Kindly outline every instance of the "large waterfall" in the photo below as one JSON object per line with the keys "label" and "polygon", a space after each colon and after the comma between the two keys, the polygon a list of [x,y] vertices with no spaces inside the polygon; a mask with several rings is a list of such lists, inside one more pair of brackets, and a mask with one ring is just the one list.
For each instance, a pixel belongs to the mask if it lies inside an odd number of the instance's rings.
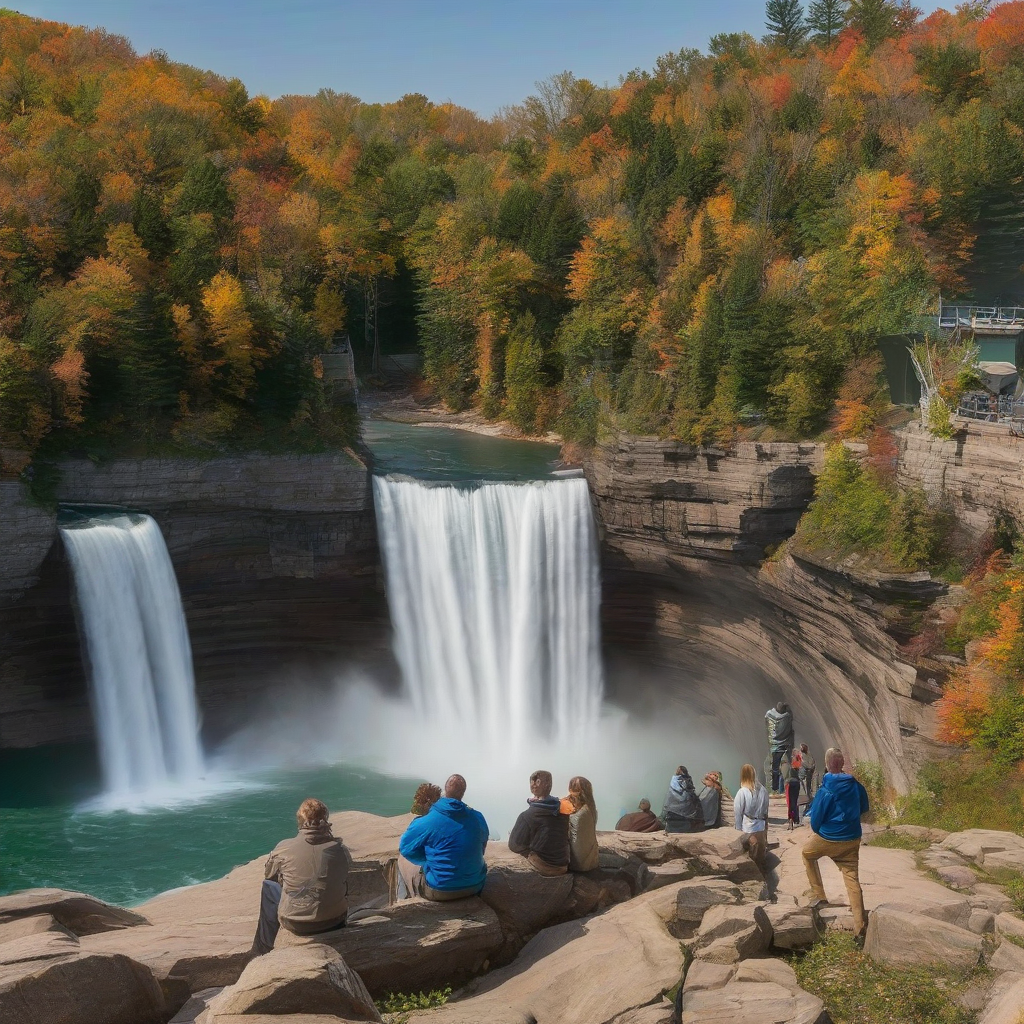
{"label": "large waterfall", "polygon": [[603,687],[599,635],[600,592],[597,539],[586,480],[575,478],[517,484],[493,483],[467,487],[374,477],[374,490],[398,660],[415,711],[427,722],[441,722],[498,754],[538,739],[560,742],[586,734],[598,718]]}
{"label": "large waterfall", "polygon": [[190,643],[174,571],[160,529],[150,516],[107,514],[61,528],[72,566],[87,657],[102,768],[108,793],[115,797],[129,797],[198,779],[203,770]]}

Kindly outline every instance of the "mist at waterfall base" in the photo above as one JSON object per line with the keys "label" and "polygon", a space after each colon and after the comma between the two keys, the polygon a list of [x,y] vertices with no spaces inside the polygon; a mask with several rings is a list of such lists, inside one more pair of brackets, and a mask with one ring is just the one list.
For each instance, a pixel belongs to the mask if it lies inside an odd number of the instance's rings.
{"label": "mist at waterfall base", "polygon": [[572,775],[583,774],[593,781],[604,828],[646,795],[656,806],[676,764],[688,763],[696,773],[715,767],[734,773],[740,758],[693,719],[664,702],[656,713],[639,717],[604,702],[599,622],[600,594],[597,540],[586,481],[581,478],[471,486],[431,485],[419,481],[375,477],[375,499],[397,656],[405,695],[389,698],[367,677],[342,672],[330,693],[291,687],[287,701],[276,700],[220,750],[216,765],[243,770],[260,763],[297,764],[342,760],[385,774],[399,774],[440,782],[456,771],[469,780],[468,800],[485,813],[494,834],[505,835],[528,796],[528,776],[536,768],[551,770],[562,793]]}

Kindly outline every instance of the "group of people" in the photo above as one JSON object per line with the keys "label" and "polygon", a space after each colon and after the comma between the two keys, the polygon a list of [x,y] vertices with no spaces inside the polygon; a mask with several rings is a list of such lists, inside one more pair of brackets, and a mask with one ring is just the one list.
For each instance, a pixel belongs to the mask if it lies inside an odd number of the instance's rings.
{"label": "group of people", "polygon": [[[273,948],[280,926],[298,934],[316,934],[344,926],[348,916],[348,874],[353,860],[341,839],[333,835],[326,805],[314,798],[304,800],[297,813],[299,834],[278,844],[267,860],[253,953],[262,954]],[[396,898],[419,897],[443,903],[479,895],[488,874],[484,858],[490,831],[483,815],[465,803],[466,779],[455,773],[442,788],[426,782],[418,788],[413,805],[414,818],[400,838],[393,890]],[[565,798],[553,795],[553,774],[539,769],[529,776],[530,798],[508,837],[508,850],[523,857],[532,870],[547,877],[599,868],[598,817],[592,784],[581,775],[571,778]],[[827,902],[817,861],[830,857],[843,873],[858,934],[863,935],[866,921],[858,874],[861,816],[869,810],[866,790],[845,768],[845,757],[839,748],[830,748],[825,757],[826,773],[816,794],[808,789],[811,838],[802,848],[812,907]],[[661,817],[654,816],[648,799],[618,821],[615,829],[636,832],[690,832],[721,826],[730,798],[719,771],[707,772],[699,795],[685,766],[679,766],[671,779]],[[732,822],[751,858],[767,879],[769,793],[752,764],[744,764],[731,810]],[[805,746],[789,755],[786,785],[808,781],[798,773],[810,759]],[[779,759],[780,775],[787,760]]]}

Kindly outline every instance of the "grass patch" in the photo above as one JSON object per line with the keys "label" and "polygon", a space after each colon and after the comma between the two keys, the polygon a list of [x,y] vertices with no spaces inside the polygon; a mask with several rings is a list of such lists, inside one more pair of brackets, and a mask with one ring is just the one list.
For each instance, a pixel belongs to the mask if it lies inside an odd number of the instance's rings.
{"label": "grass patch", "polygon": [[442,1006],[447,1003],[452,994],[452,988],[449,986],[442,990],[433,990],[429,992],[409,993],[392,992],[383,997],[377,1004],[377,1008],[382,1015],[387,1015],[390,1024],[401,1024],[406,1019],[403,1015],[414,1010],[428,1009]]}
{"label": "grass patch", "polygon": [[914,852],[921,852],[927,849],[932,844],[926,839],[912,836],[893,829],[889,829],[876,834],[866,841],[866,845],[890,849],[899,849]]}
{"label": "grass patch", "polygon": [[966,974],[945,969],[942,965],[912,968],[877,963],[858,949],[852,936],[845,933],[831,932],[807,954],[794,964],[801,986],[821,998],[836,1024],[973,1024],[975,1015],[955,1002],[953,997],[977,971]]}

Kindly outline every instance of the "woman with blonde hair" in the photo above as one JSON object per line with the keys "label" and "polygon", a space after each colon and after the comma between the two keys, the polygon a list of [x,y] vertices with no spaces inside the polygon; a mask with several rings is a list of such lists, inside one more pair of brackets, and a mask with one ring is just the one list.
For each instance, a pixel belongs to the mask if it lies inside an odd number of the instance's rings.
{"label": "woman with blonde hair", "polygon": [[596,869],[599,865],[599,852],[596,835],[597,811],[591,782],[583,776],[577,776],[570,779],[567,800],[572,809],[569,816],[570,861],[569,868],[575,872],[584,872]]}
{"label": "woman with blonde hair", "polygon": [[741,768],[740,787],[734,800],[734,820],[735,828],[743,833],[743,843],[751,859],[763,874],[767,849],[767,824],[769,809],[769,797],[767,789],[758,781],[754,765],[746,764]]}

